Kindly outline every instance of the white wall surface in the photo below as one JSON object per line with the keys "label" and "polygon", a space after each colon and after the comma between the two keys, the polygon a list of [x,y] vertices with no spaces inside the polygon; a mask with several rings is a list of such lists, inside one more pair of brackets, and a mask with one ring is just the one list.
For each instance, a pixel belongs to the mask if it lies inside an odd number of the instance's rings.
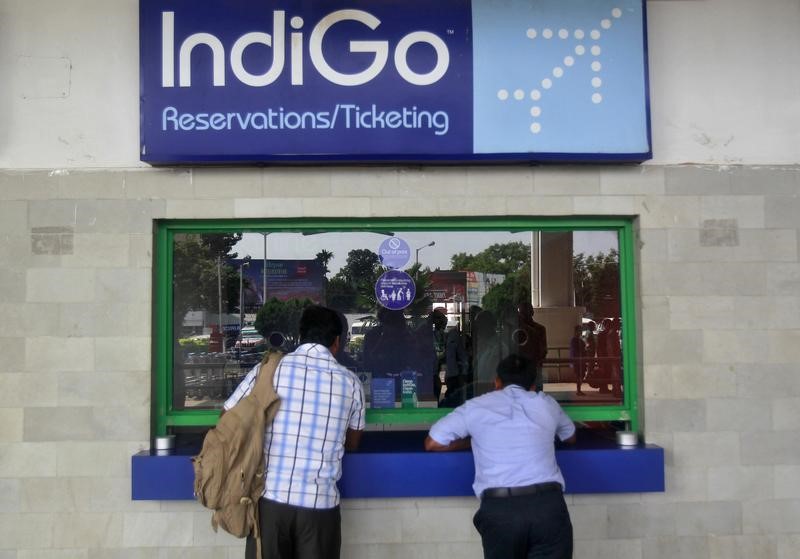
{"label": "white wall surface", "polygon": [[[800,2],[793,0],[653,0],[648,2],[652,117],[654,164],[791,164],[800,162],[800,23]],[[138,2],[134,0],[0,0],[0,169],[96,168],[145,166],[138,159]]]}

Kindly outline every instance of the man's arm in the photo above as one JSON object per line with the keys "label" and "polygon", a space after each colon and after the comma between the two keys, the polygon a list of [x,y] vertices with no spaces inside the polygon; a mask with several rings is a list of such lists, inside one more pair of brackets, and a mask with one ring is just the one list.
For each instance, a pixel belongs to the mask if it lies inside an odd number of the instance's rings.
{"label": "man's arm", "polygon": [[426,451],[452,451],[469,449],[471,446],[471,441],[470,437],[455,440],[447,445],[440,444],[429,436],[427,436],[424,445]]}
{"label": "man's arm", "polygon": [[345,445],[345,450],[350,451],[356,451],[359,445],[364,430],[357,430],[348,428],[346,432]]}

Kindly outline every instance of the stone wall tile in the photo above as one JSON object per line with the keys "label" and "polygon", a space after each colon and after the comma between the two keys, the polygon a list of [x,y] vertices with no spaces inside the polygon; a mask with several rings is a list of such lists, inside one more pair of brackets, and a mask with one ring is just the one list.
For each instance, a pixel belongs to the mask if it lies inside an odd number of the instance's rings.
{"label": "stone wall tile", "polygon": [[211,511],[204,510],[193,514],[193,539],[191,551],[193,551],[199,548],[216,546],[221,547],[235,545],[238,539],[221,529],[214,531],[211,525]]}
{"label": "stone wall tile", "polygon": [[579,540],[575,541],[574,552],[574,556],[583,559],[643,559],[642,550],[642,544],[640,539],[610,539],[612,540],[590,541],[585,541]]}
{"label": "stone wall tile", "polygon": [[263,196],[273,198],[283,198],[290,194],[294,196],[327,196],[344,194],[332,191],[332,182],[338,177],[340,173],[330,173],[329,169],[317,168],[303,168],[299,167],[285,168],[268,168],[262,169],[262,176]]}
{"label": "stone wall tile", "polygon": [[705,296],[673,296],[669,298],[670,327],[677,330],[690,329],[715,329],[724,328],[732,330],[752,330],[764,327],[763,312],[769,301],[767,297],[739,296],[741,297],[727,296],[703,295]]}
{"label": "stone wall tile", "polygon": [[646,419],[648,428],[660,432],[698,432],[706,430],[706,402],[702,400],[670,400],[663,399],[647,402],[646,411]]}
{"label": "stone wall tile", "polygon": [[0,443],[0,478],[18,478],[55,476],[57,471],[56,464],[56,446],[49,443]]}
{"label": "stone wall tile", "polygon": [[[167,204],[162,200],[84,200],[77,203],[75,233],[124,234],[148,234],[153,232],[153,220],[167,217],[166,212]],[[186,204],[190,201],[181,201]]]}
{"label": "stone wall tile", "polygon": [[0,408],[0,443],[22,442],[23,438],[23,408]]}
{"label": "stone wall tile", "polygon": [[722,466],[708,468],[708,499],[712,501],[747,501],[773,498],[774,475],[772,467],[762,466]]}
{"label": "stone wall tile", "polygon": [[76,513],[67,515],[62,514],[55,517],[54,534],[54,547],[61,548],[99,548],[119,546],[122,542],[122,515],[107,513]]}
{"label": "stone wall tile", "polygon": [[472,525],[472,519],[479,503],[475,502],[474,506],[461,508],[449,508],[445,510],[429,507],[401,510],[398,515],[401,526],[401,540],[406,543],[450,542],[479,541],[479,536]]}
{"label": "stone wall tile", "polygon": [[187,200],[167,200],[164,217],[168,219],[224,219],[238,217],[246,217],[237,214],[234,208],[235,200],[224,198],[219,199]]}
{"label": "stone wall tile", "polygon": [[775,331],[770,334],[768,345],[768,361],[771,363],[800,363],[800,330],[796,330]]}
{"label": "stone wall tile", "polygon": [[99,171],[68,171],[58,175],[58,197],[66,199],[119,199],[125,196],[124,180],[124,173]]}
{"label": "stone wall tile", "polygon": [[103,337],[124,336],[129,333],[129,305],[125,304],[105,303],[70,303],[59,305],[58,332],[59,336],[74,337]]}
{"label": "stone wall tile", "polygon": [[639,217],[640,227],[644,229],[698,228],[700,224],[700,198],[695,196],[660,197],[655,196],[636,196],[634,211]]}
{"label": "stone wall tile", "polygon": [[57,374],[25,373],[1,373],[0,378],[0,407],[54,406],[57,402]]}
{"label": "stone wall tile", "polygon": [[750,398],[712,398],[706,399],[707,417],[707,431],[735,431],[740,432],[768,430],[772,428],[772,417],[769,412],[771,408],[770,401],[766,399]]}
{"label": "stone wall tile", "polygon": [[699,331],[690,331],[650,330],[642,333],[642,356],[645,364],[678,364],[697,363],[701,361],[703,349],[701,336]]}
{"label": "stone wall tile", "polygon": [[21,511],[21,480],[17,479],[4,479],[0,478],[0,514],[9,513],[17,513]]}
{"label": "stone wall tile", "polygon": [[28,226],[31,228],[54,227],[63,227],[74,230],[77,225],[78,202],[70,200],[59,200],[56,196],[48,200],[33,200],[28,203]]}
{"label": "stone wall tile", "polygon": [[54,518],[53,514],[37,513],[24,513],[22,514],[0,514],[0,545],[4,548],[36,550],[38,557],[38,552],[53,547],[53,534]]}
{"label": "stone wall tile", "polygon": [[708,482],[707,467],[679,467],[668,465],[665,468],[665,493],[651,493],[642,495],[642,503],[648,506],[652,503],[660,504],[665,501],[670,503],[687,502],[701,502],[708,499]]}
{"label": "stone wall tile", "polygon": [[53,200],[58,198],[58,177],[51,173],[34,171],[35,172],[6,172],[0,173],[0,200]]}
{"label": "stone wall tile", "polygon": [[746,365],[733,365],[731,368],[736,376],[737,395],[741,397],[795,397],[800,396],[800,377],[797,373],[796,363],[773,364],[762,363],[756,366]]}
{"label": "stone wall tile", "polygon": [[392,192],[382,191],[382,194],[398,197],[407,196],[423,198],[437,197],[442,198],[458,198],[466,196],[467,172],[466,168],[452,167],[404,167],[397,170],[397,186],[392,188]]}
{"label": "stone wall tile", "polygon": [[89,303],[93,301],[95,296],[95,282],[94,271],[90,269],[38,268],[28,269],[25,281],[27,288],[26,301],[31,302],[56,303]]}
{"label": "stone wall tile", "polygon": [[422,200],[410,197],[382,197],[370,199],[370,211],[372,216],[380,217],[407,216],[436,217],[439,211],[438,205],[433,201],[429,199]]}
{"label": "stone wall tile", "polygon": [[788,263],[769,263],[766,265],[767,271],[767,289],[769,294],[774,295],[795,295],[800,292],[800,264]]}
{"label": "stone wall tile", "polygon": [[[318,186],[311,188],[323,197],[374,197],[378,198],[383,196],[392,197],[402,197],[403,194],[398,187],[398,176],[397,172],[380,169],[364,168],[346,168],[341,171],[330,176],[326,182],[319,181]],[[301,195],[305,186],[298,185],[297,195]]]}
{"label": "stone wall tile", "polygon": [[34,550],[26,549],[22,549],[17,552],[16,559],[89,559],[89,549],[38,549]]}
{"label": "stone wall tile", "polygon": [[604,539],[608,537],[608,531],[609,519],[607,505],[600,504],[594,505],[578,505],[572,504],[569,508],[570,517],[573,527],[574,540],[593,540]]}
{"label": "stone wall tile", "polygon": [[797,194],[800,187],[800,171],[795,167],[758,167],[741,166],[732,168],[731,175],[731,192],[735,195],[744,195],[748,194],[778,196]]}
{"label": "stone wall tile", "polygon": [[285,197],[278,198],[238,199],[234,201],[234,216],[238,218],[296,218],[303,215],[303,199],[299,197]]}
{"label": "stone wall tile", "polygon": [[792,431],[776,431],[746,432],[741,434],[741,464],[754,466],[763,465],[800,465],[800,445],[794,444],[788,444],[788,441],[797,441],[800,436],[800,427]]}
{"label": "stone wall tile", "polygon": [[761,229],[767,226],[771,228],[778,228],[785,227],[765,219],[765,196],[736,196],[727,195],[723,196],[705,196],[701,198],[701,207],[700,220],[735,220],[741,229]]}
{"label": "stone wall tile", "polygon": [[59,316],[59,306],[46,303],[28,303],[24,304],[0,302],[0,315],[4,319],[0,321],[0,336],[7,337],[21,337],[26,335],[37,336],[58,336]]}
{"label": "stone wall tile", "polygon": [[797,480],[800,479],[800,465],[788,466],[779,465],[774,467],[774,490],[766,493],[768,495],[772,494],[775,498],[786,499],[792,499],[796,500],[800,499],[800,485]]}
{"label": "stone wall tile", "polygon": [[397,512],[388,510],[352,510],[342,516],[342,540],[352,544],[387,543],[401,543],[403,530],[401,523],[397,521]]}
{"label": "stone wall tile", "polygon": [[665,191],[667,195],[719,194],[723,195],[731,193],[731,174],[719,167],[713,166],[704,167],[696,166],[667,166],[665,170]]}
{"label": "stone wall tile", "polygon": [[588,196],[600,194],[600,172],[593,168],[562,167],[558,168],[549,168],[539,167],[534,172],[534,193],[538,195],[559,195]]}
{"label": "stone wall tile", "polygon": [[116,441],[147,440],[150,435],[150,423],[151,415],[149,406],[141,406],[133,407],[127,406],[125,407],[114,407],[92,408],[91,421],[93,430],[95,434],[95,440]]}
{"label": "stone wall tile", "polygon": [[150,304],[146,303],[133,303],[127,305],[127,330],[129,335],[137,337],[145,337],[152,334],[151,322],[152,320],[152,310]]}
{"label": "stone wall tile", "polygon": [[234,198],[256,198],[262,196],[262,174],[260,169],[243,167],[244,168],[207,168],[199,167],[192,170],[192,180],[196,199],[212,199],[216,200]]}
{"label": "stone wall tile", "polygon": [[25,409],[24,428],[24,441],[29,442],[66,441],[79,440],[88,441],[97,438],[93,426],[91,409],[86,407],[66,407],[48,408],[38,407]]}
{"label": "stone wall tile", "polygon": [[768,346],[770,335],[765,331],[748,331],[714,330],[704,329],[702,333],[703,353],[702,362],[707,363],[762,363],[768,355]]}
{"label": "stone wall tile", "polygon": [[536,172],[529,168],[476,167],[469,167],[467,171],[467,195],[479,197],[494,196],[532,196],[534,192],[534,177]]}
{"label": "stone wall tile", "polygon": [[123,519],[123,547],[191,547],[193,536],[193,515],[189,513],[125,513]]}
{"label": "stone wall tile", "polygon": [[602,195],[662,195],[665,191],[665,172],[663,167],[643,165],[628,167],[610,167],[602,169],[600,173],[600,187]]}
{"label": "stone wall tile", "polygon": [[96,269],[94,278],[95,294],[95,301],[99,303],[150,303],[152,295],[152,275],[150,270],[121,268],[105,269]]}
{"label": "stone wall tile", "polygon": [[787,535],[778,535],[776,539],[778,547],[777,555],[777,559],[795,559],[800,556],[800,535],[794,535],[791,534]]}
{"label": "stone wall tile", "polygon": [[698,467],[727,466],[740,464],[740,447],[741,447],[738,433],[722,433],[677,433],[673,435],[672,457],[675,467]]}
{"label": "stone wall tile", "polygon": [[797,519],[800,515],[800,500],[794,499],[787,499],[783,500],[763,500],[743,503],[743,534],[762,534],[769,535],[788,534],[797,535]]}
{"label": "stone wall tile", "polygon": [[575,196],[573,204],[574,206],[574,213],[580,215],[600,215],[625,216],[637,214],[637,206],[636,201],[633,196],[619,196],[602,195],[598,196]]}
{"label": "stone wall tile", "polygon": [[460,216],[487,215],[506,215],[506,200],[502,197],[491,197],[479,198],[465,197],[467,198],[453,199],[440,198],[436,200],[438,206],[440,215]]}
{"label": "stone wall tile", "polygon": [[25,347],[24,338],[10,337],[0,337],[0,356],[3,356],[0,360],[0,373],[5,372],[16,372],[24,370],[25,356]]}
{"label": "stone wall tile", "polygon": [[192,171],[188,169],[160,169],[150,168],[125,171],[123,179],[125,197],[129,199],[168,199],[173,200],[194,198],[194,188],[192,182]]}
{"label": "stone wall tile", "polygon": [[58,375],[56,384],[58,403],[62,406],[130,406],[137,407],[150,404],[150,375],[148,371],[112,373],[105,372],[89,373],[65,373]]}
{"label": "stone wall tile", "polygon": [[778,229],[764,230],[738,230],[737,237],[731,244],[724,243],[722,247],[704,244],[703,230],[674,229],[669,231],[668,240],[668,251],[670,262],[791,262],[797,260],[797,235],[795,230]]}
{"label": "stone wall tile", "polygon": [[639,259],[643,262],[666,262],[668,257],[667,248],[667,234],[668,230],[651,228],[652,229],[642,229],[637,232],[639,239]]}
{"label": "stone wall tile", "polygon": [[114,337],[96,338],[95,343],[95,366],[96,370],[116,372],[121,371],[149,371],[151,367],[151,338],[125,337]]}
{"label": "stone wall tile", "polygon": [[80,496],[76,494],[71,478],[30,478],[22,480],[21,499],[21,508],[23,512],[37,512],[70,513],[80,510],[79,504]]}
{"label": "stone wall tile", "polygon": [[[770,329],[779,330],[800,329],[800,296],[778,296],[766,298],[766,327]],[[764,309],[761,309],[760,314],[764,314]]]}
{"label": "stone wall tile", "polygon": [[770,196],[766,198],[766,204],[765,209],[767,226],[774,228],[791,228],[796,229],[800,228],[800,183],[796,193],[792,196]]}
{"label": "stone wall tile", "polygon": [[776,559],[777,555],[777,542],[775,536],[745,536],[739,535],[723,536],[712,534],[709,537],[709,559]]}
{"label": "stone wall tile", "polygon": [[57,450],[57,476],[62,477],[121,477],[129,475],[130,449],[128,444],[113,442],[72,441],[66,442],[54,443]]}
{"label": "stone wall tile", "polygon": [[568,216],[574,213],[573,196],[554,196],[510,196],[506,197],[506,214],[513,216],[525,216],[529,215],[542,216]]}
{"label": "stone wall tile", "polygon": [[641,282],[642,295],[682,295],[749,296],[766,294],[766,273],[764,263],[731,263],[722,261],[702,263],[693,262],[667,263],[643,262],[641,266],[642,275]]}
{"label": "stone wall tile", "polygon": [[302,209],[304,217],[365,217],[370,215],[370,210],[371,204],[369,198],[364,197],[332,198],[306,198],[302,200]]}
{"label": "stone wall tile", "polygon": [[800,429],[800,398],[780,398],[772,402],[772,422],[774,429],[790,431]]}
{"label": "stone wall tile", "polygon": [[130,241],[128,235],[116,234],[76,234],[73,238],[73,250],[71,254],[62,256],[61,261],[62,266],[69,268],[88,268],[127,267],[129,260]]}
{"label": "stone wall tile", "polygon": [[650,559],[708,559],[708,545],[706,537],[687,537],[661,536],[653,538],[649,537],[644,539],[642,543],[643,549],[643,557]]}
{"label": "stone wall tile", "polygon": [[5,235],[20,235],[25,233],[29,230],[28,219],[28,202],[24,201],[3,201],[0,205],[0,234]]}
{"label": "stone wall tile", "polygon": [[675,505],[671,503],[663,504],[652,504],[645,506],[641,504],[619,505],[608,505],[608,538],[613,539],[628,539],[641,538],[647,535],[651,536],[675,534]]}
{"label": "stone wall tile", "polygon": [[700,536],[710,534],[738,534],[742,533],[743,518],[741,506],[737,502],[725,501],[720,502],[676,503],[675,508],[675,519],[677,535],[686,536]]}
{"label": "stone wall tile", "polygon": [[730,364],[713,364],[691,363],[672,367],[670,373],[673,380],[673,398],[680,399],[732,398],[738,395],[737,388],[738,377]]}
{"label": "stone wall tile", "polygon": [[[28,292],[29,287],[25,270],[2,267],[0,270],[0,302],[19,303],[26,301],[26,297]],[[36,285],[32,288],[36,289]]]}
{"label": "stone wall tile", "polygon": [[94,370],[94,340],[89,338],[30,337],[25,339],[26,357],[26,370],[37,372],[88,371]]}
{"label": "stone wall tile", "polygon": [[129,245],[128,250],[129,259],[126,265],[132,268],[146,268],[150,269],[154,267],[153,254],[153,234],[132,234],[127,237]]}

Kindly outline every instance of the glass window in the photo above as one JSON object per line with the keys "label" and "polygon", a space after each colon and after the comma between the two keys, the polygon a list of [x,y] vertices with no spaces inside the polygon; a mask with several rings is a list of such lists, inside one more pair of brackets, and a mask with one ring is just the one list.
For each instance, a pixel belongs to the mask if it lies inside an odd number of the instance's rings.
{"label": "glass window", "polygon": [[365,229],[362,225],[318,227],[311,224],[266,224],[262,229],[231,224],[192,228],[192,223],[162,225],[159,237],[162,336],[160,382],[160,430],[168,424],[201,425],[216,413],[243,376],[272,348],[290,352],[299,344],[298,321],[303,308],[310,304],[325,304],[341,314],[343,333],[337,358],[362,379],[372,422],[425,422],[468,399],[493,390],[496,365],[512,352],[528,358],[536,385],[572,409],[573,417],[602,420],[630,419],[635,399],[631,360],[623,358],[624,319],[631,311],[623,298],[620,255],[631,251],[621,242],[630,236],[630,223],[609,220],[604,227],[594,221],[588,226],[530,222],[528,226],[481,221],[471,224],[438,220],[416,223],[386,222]]}

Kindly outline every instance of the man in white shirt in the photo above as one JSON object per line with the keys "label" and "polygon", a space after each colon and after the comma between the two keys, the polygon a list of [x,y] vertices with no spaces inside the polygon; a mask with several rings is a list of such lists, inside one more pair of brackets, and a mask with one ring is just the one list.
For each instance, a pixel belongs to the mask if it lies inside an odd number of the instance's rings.
{"label": "man in white shirt", "polygon": [[[336,484],[341,476],[341,464],[344,451],[356,448],[365,425],[364,395],[361,383],[356,375],[338,363],[334,357],[342,334],[342,324],[336,311],[320,306],[305,308],[300,320],[300,346],[282,359],[274,375],[274,387],[281,401],[279,409],[272,423],[265,431],[264,443],[265,465],[265,488],[259,503],[262,555],[271,559],[338,559],[340,555],[341,535],[339,503],[340,497]],[[256,366],[242,381],[223,407],[227,411],[251,391],[258,371]],[[246,559],[256,559],[255,540],[247,538]]]}
{"label": "man in white shirt", "polygon": [[425,442],[426,450],[441,451],[464,449],[471,445],[475,464],[475,481],[472,487],[482,503],[472,522],[481,535],[485,559],[567,559],[572,557],[573,537],[571,521],[563,496],[564,480],[555,458],[555,436],[565,442],[575,442],[575,426],[553,398],[541,392],[529,391],[534,384],[534,369],[528,359],[519,355],[510,355],[498,364],[494,391],[468,401],[433,425]]}

